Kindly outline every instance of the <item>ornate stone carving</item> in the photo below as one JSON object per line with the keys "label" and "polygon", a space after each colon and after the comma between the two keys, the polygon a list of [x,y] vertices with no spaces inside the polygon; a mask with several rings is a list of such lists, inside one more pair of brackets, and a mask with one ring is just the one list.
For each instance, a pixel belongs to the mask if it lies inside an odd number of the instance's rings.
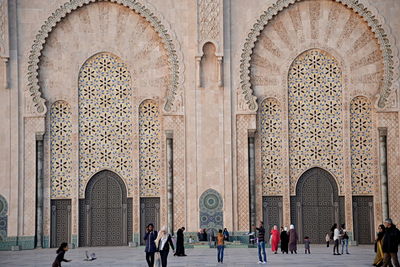
{"label": "ornate stone carving", "polygon": [[261,103],[259,112],[261,141],[261,156],[262,176],[263,196],[280,195],[283,193],[282,156],[281,157],[282,149],[282,139],[281,141],[282,125],[281,114],[282,112],[280,104],[275,98],[267,98]]}
{"label": "ornate stone carving", "polygon": [[288,77],[289,95],[289,147],[290,181],[291,192],[294,192],[298,177],[305,171],[310,168],[315,166],[319,166],[333,173],[338,180],[339,187],[342,189],[343,185],[343,132],[342,111],[342,74],[337,62],[333,57],[321,50],[312,49],[298,56],[290,68]]}
{"label": "ornate stone carving", "polygon": [[219,0],[199,0],[198,24],[199,26],[199,43],[201,44],[205,41],[214,41],[218,43],[220,28],[219,18],[220,12]]}
{"label": "ornate stone carving", "polygon": [[156,102],[152,100],[146,100],[139,106],[139,155],[140,153],[139,162],[139,173],[140,197],[155,197],[160,196],[160,188],[161,184],[160,179],[160,151],[161,147],[160,128],[160,123],[159,108]]}
{"label": "ornate stone carving", "polygon": [[66,102],[62,101],[58,101],[52,104],[50,118],[51,122],[50,130],[51,162],[51,187],[50,194],[51,198],[70,198],[72,190],[71,186],[72,158],[71,160],[72,148],[72,130],[71,117],[72,117],[70,105]]}
{"label": "ornate stone carving", "polygon": [[[140,15],[148,21],[159,35],[165,46],[168,56],[168,62],[170,66],[170,83],[167,89],[166,101],[164,107],[165,111],[170,111],[174,103],[176,93],[177,94],[179,86],[183,83],[183,66],[182,57],[177,40],[169,26],[161,16],[154,9],[149,3],[143,4],[144,0],[103,0],[117,3],[127,7]],[[38,80],[39,59],[47,38],[50,33],[57,23],[73,11],[85,5],[99,0],[70,0],[56,10],[47,20],[41,28],[35,39],[30,52],[28,66],[28,88],[30,95],[29,101],[32,101],[34,108],[27,111],[29,113],[35,115],[44,115],[47,110],[45,103],[46,99],[42,98]]]}
{"label": "ornate stone carving", "polygon": [[7,237],[8,219],[8,205],[6,200],[1,194],[0,197],[0,241],[2,241],[6,239]]}
{"label": "ornate stone carving", "polygon": [[134,126],[132,116],[132,98],[131,77],[126,65],[120,59],[113,55],[108,53],[100,53],[87,60],[80,70],[79,82],[79,195],[83,198],[87,182],[96,173],[102,170],[107,169],[116,173],[125,181],[129,195],[137,183],[133,181],[132,174],[132,138]]}
{"label": "ornate stone carving", "polygon": [[8,19],[8,0],[0,0],[0,57],[4,58],[8,58],[9,56],[9,48]]}
{"label": "ornate stone carving", "polygon": [[359,195],[362,194],[373,194],[374,183],[373,185],[374,178],[373,163],[372,129],[371,108],[371,102],[365,97],[356,97],[351,101],[350,114],[351,148],[351,162],[352,188],[353,194]]}
{"label": "ornate stone carving", "polygon": [[[398,69],[399,61],[397,55],[397,50],[390,34],[390,30],[382,24],[383,18],[377,16],[377,10],[363,0],[336,0],[336,1],[348,7],[361,16],[362,16],[371,28],[379,42],[384,62],[384,79],[383,84],[380,89],[379,107],[384,107],[387,99],[389,96],[392,82],[398,75]],[[241,90],[245,96],[245,99],[249,110],[256,111],[258,107],[251,87],[250,76],[250,62],[254,47],[259,35],[264,28],[271,20],[276,15],[285,8],[301,0],[278,0],[265,11],[261,15],[253,26],[244,44],[243,52],[241,56],[240,73],[240,78]]]}

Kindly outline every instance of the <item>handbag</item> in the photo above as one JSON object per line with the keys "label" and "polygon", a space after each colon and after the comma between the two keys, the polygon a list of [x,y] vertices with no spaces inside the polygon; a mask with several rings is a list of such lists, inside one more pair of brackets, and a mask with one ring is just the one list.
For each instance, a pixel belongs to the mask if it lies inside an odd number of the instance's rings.
{"label": "handbag", "polygon": [[160,252],[155,252],[154,266],[156,267],[160,267],[161,265],[161,259]]}

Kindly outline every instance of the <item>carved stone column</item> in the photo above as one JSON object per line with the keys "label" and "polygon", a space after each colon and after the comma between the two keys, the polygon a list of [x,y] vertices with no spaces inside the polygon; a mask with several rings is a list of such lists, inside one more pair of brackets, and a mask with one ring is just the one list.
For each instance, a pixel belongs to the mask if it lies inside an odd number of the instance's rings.
{"label": "carved stone column", "polygon": [[168,219],[167,217],[168,225],[168,231],[169,233],[173,233],[173,185],[173,139],[171,138],[167,138],[167,189],[167,193],[168,213]]}
{"label": "carved stone column", "polygon": [[36,247],[41,248],[43,247],[42,241],[43,235],[43,172],[44,154],[43,139],[43,135],[37,135],[36,138],[36,189],[37,193],[36,198]]}
{"label": "carved stone column", "polygon": [[388,182],[387,161],[387,130],[385,129],[379,129],[379,151],[380,173],[381,187],[382,209],[382,215],[383,219],[385,219],[389,217],[388,196]]}
{"label": "carved stone column", "polygon": [[256,225],[256,210],[255,205],[256,201],[255,172],[255,152],[254,141],[254,137],[249,137],[248,140],[248,151],[249,157],[248,155],[249,165],[249,178],[250,196],[250,200],[249,198],[250,204],[250,226]]}

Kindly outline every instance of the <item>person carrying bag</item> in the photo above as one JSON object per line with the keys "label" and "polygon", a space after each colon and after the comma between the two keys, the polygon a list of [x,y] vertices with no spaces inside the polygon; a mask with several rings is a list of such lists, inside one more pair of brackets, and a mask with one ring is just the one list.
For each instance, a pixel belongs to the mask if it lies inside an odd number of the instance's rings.
{"label": "person carrying bag", "polygon": [[156,245],[157,249],[156,257],[154,266],[158,267],[163,266],[161,267],[166,267],[167,265],[167,260],[170,248],[171,247],[173,251],[175,250],[174,245],[172,241],[171,235],[167,232],[167,228],[164,226],[159,232],[157,237],[155,241],[154,241]]}

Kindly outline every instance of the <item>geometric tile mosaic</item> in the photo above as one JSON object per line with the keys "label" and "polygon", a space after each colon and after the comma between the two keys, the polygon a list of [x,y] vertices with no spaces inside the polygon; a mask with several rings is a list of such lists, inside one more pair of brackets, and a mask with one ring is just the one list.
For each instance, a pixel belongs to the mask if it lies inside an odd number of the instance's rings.
{"label": "geometric tile mosaic", "polygon": [[279,102],[273,98],[267,98],[260,104],[261,143],[261,155],[263,195],[281,195],[283,183],[282,178],[282,143],[281,134],[282,130],[281,109]]}
{"label": "geometric tile mosaic", "polygon": [[7,238],[8,220],[8,204],[5,198],[1,195],[0,196],[0,241],[4,240]]}
{"label": "geometric tile mosaic", "polygon": [[132,91],[130,86],[131,82],[131,77],[126,65],[117,57],[109,53],[99,53],[87,60],[81,68],[79,78],[79,194],[82,199],[84,196],[85,188],[88,181],[94,174],[101,170],[107,169],[116,173],[125,181],[128,186],[128,195],[134,184],[132,177],[132,161],[131,157],[132,147],[132,133],[133,129],[132,120]]}
{"label": "geometric tile mosaic", "polygon": [[72,172],[72,161],[71,157],[72,151],[72,136],[71,113],[71,107],[66,101],[56,101],[51,107],[50,117],[51,121],[50,126],[50,138],[51,160],[51,165],[50,169],[51,175],[51,184],[50,193],[52,199],[59,198],[70,198],[72,189],[71,187],[72,183],[71,170]]}
{"label": "geometric tile mosaic", "polygon": [[342,190],[343,186],[343,143],[342,102],[342,78],[341,71],[336,60],[324,51],[317,49],[311,49],[298,56],[294,61],[289,71],[288,79],[289,93],[289,142],[290,176],[291,192],[294,192],[297,180],[300,175],[308,169],[317,166],[325,169],[331,172],[338,180],[339,185]]}
{"label": "geometric tile mosaic", "polygon": [[161,146],[160,143],[160,127],[159,108],[156,102],[152,100],[146,100],[141,103],[139,110],[139,155],[140,197],[155,197],[160,195],[160,157],[159,155]]}
{"label": "geometric tile mosaic", "polygon": [[352,188],[353,194],[359,195],[364,194],[373,194],[373,172],[372,167],[373,161],[372,154],[373,156],[372,145],[372,131],[371,108],[371,104],[367,97],[356,97],[351,102],[350,122],[351,136],[351,166]]}

